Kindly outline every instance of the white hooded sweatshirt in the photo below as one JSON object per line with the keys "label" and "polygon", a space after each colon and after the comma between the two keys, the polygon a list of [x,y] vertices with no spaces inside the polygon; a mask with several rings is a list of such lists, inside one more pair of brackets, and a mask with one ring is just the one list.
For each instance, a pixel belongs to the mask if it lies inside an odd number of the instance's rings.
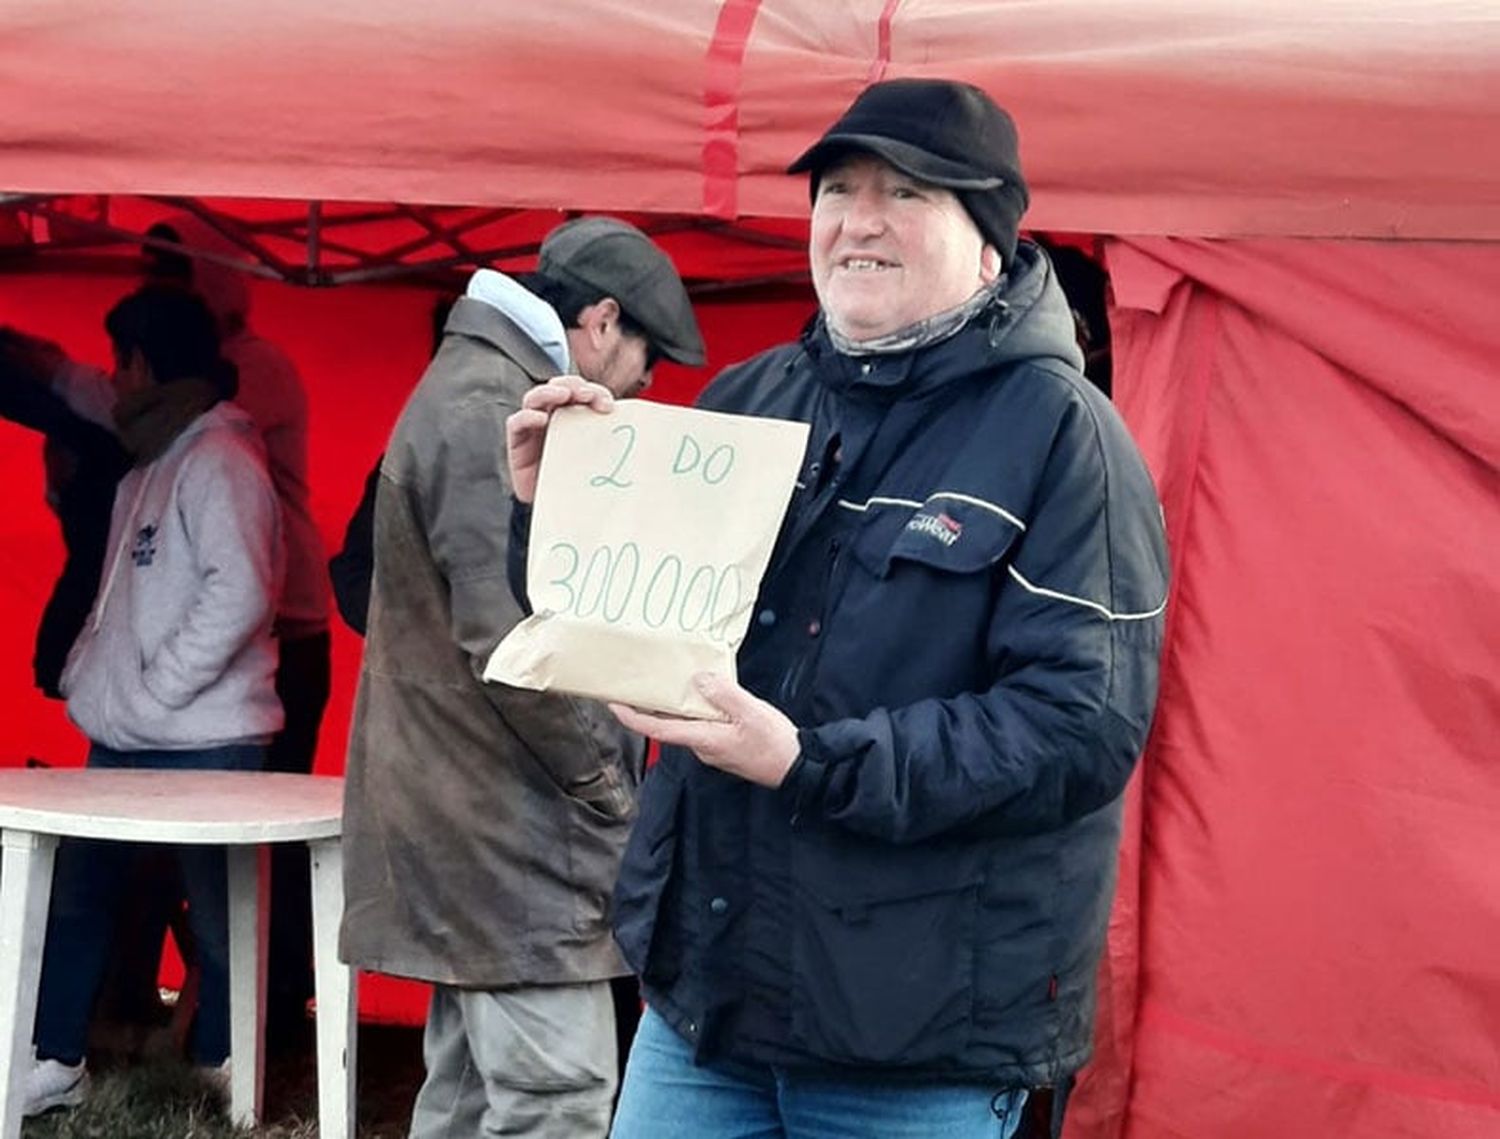
{"label": "white hooded sweatshirt", "polygon": [[128,472],[116,492],[103,578],[92,612],[71,652],[61,683],[70,718],[90,740],[119,750],[194,749],[267,741],[282,726],[283,714],[274,686],[277,655],[272,629],[284,558],[278,501],[266,468],[263,445],[248,414],[222,402],[200,416],[154,462]]}

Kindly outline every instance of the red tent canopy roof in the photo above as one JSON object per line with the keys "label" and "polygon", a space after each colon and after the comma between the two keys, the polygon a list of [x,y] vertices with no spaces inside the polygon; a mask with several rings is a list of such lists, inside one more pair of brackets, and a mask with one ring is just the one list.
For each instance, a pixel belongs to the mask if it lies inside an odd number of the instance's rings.
{"label": "red tent canopy roof", "polygon": [[9,191],[431,203],[743,218],[798,218],[806,213],[804,184],[781,169],[875,76],[946,75],[978,82],[1017,114],[1034,201],[1032,225],[1073,231],[1217,236],[1241,234],[1497,239],[1500,228],[1500,13],[1472,0],[1266,0],[1252,7],[1233,0],[1054,0],[1049,4],[963,0],[725,0],[659,0],[629,7],[606,0],[413,5],[403,0],[226,0],[210,5],[164,0],[58,5],[47,0],[11,0],[1,13],[0,182]]}

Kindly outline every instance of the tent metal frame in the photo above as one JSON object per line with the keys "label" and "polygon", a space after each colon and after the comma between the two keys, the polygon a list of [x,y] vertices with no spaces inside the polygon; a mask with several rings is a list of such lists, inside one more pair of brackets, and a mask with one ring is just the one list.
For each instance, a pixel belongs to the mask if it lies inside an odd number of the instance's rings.
{"label": "tent metal frame", "polygon": [[[118,272],[131,259],[103,255],[100,251],[126,244],[183,253],[263,278],[307,288],[412,281],[453,288],[461,277],[476,268],[537,255],[538,241],[476,246],[465,236],[526,211],[504,208],[419,206],[400,203],[330,210],[324,201],[308,201],[296,215],[247,221],[192,197],[142,195],[141,199],[195,215],[244,254],[237,257],[151,236],[109,221],[109,197],[98,196],[101,217],[81,216],[64,206],[81,196],[0,193],[0,214],[14,215],[29,234],[38,229],[36,218],[48,223],[46,236],[10,246],[0,245],[0,270],[26,269],[38,253],[49,254],[46,267],[61,268],[58,255],[68,258],[68,267]],[[636,222],[653,238],[689,230],[770,248],[803,252],[802,241],[720,219],[680,215],[668,215]],[[808,273],[799,271],[732,280],[697,279],[686,282],[694,294],[717,294],[766,287],[807,285]],[[353,227],[394,222],[417,228],[417,235],[379,249],[362,248],[346,239],[345,232]],[[300,245],[304,255],[299,261],[280,256],[267,242],[273,240]],[[60,239],[51,234],[54,222],[69,235]],[[578,211],[563,211],[562,218],[577,216]],[[329,263],[332,256],[353,264]]]}

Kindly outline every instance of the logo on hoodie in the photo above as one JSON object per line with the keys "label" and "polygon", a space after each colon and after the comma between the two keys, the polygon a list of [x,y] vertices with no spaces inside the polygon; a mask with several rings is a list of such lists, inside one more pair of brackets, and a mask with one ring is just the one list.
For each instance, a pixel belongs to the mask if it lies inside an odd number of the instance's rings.
{"label": "logo on hoodie", "polygon": [[936,538],[944,547],[950,547],[958,541],[963,529],[962,524],[943,511],[935,515],[917,514],[906,525],[906,530]]}
{"label": "logo on hoodie", "polygon": [[154,524],[147,524],[139,529],[135,537],[131,553],[132,561],[136,567],[145,567],[153,564],[156,553],[156,540],[158,533],[158,526]]}

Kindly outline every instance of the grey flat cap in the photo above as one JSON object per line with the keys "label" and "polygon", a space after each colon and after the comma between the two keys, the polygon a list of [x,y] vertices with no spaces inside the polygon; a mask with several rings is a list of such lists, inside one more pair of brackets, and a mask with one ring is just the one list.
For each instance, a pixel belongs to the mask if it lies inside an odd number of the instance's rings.
{"label": "grey flat cap", "polygon": [[670,259],[647,235],[634,226],[614,218],[594,216],[571,220],[554,229],[541,244],[538,270],[543,276],[592,288],[616,299],[624,313],[644,329],[653,346],[664,356],[681,364],[696,366],[706,362],[705,347],[686,290]]}

